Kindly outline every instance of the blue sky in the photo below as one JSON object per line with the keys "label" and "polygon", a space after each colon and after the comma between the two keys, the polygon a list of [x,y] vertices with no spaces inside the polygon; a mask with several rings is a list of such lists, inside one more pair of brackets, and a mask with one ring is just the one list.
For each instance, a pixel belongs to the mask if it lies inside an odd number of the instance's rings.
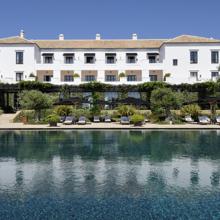
{"label": "blue sky", "polygon": [[100,33],[102,37],[107,39],[116,38],[124,39],[125,38],[130,38],[132,33],[137,33],[139,38],[167,38],[174,37],[181,34],[190,34],[218,38],[220,39],[220,0],[1,0],[0,15],[0,37],[13,36],[18,34],[20,29],[24,29],[28,39],[49,39],[57,38],[59,33],[63,33],[65,38],[82,39],[87,39],[94,38],[96,33]]}

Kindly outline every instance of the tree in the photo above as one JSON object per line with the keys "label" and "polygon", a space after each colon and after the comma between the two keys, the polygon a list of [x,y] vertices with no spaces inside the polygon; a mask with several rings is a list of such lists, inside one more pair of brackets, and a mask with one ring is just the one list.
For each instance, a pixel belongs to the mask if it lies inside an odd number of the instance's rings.
{"label": "tree", "polygon": [[182,93],[174,92],[169,88],[159,88],[157,89],[152,91],[151,98],[150,97],[151,109],[152,113],[156,116],[161,119],[163,118],[170,117],[171,115],[171,110],[173,109],[177,109],[181,106],[183,101],[183,97]]}
{"label": "tree", "polygon": [[101,108],[99,103],[97,102],[100,102],[98,101],[102,99],[101,95],[97,92],[93,92],[92,95],[92,103],[91,101],[92,106],[90,110],[92,116],[100,115],[101,111]]}
{"label": "tree", "polygon": [[23,109],[30,110],[35,110],[35,111],[37,115],[37,118],[40,122],[41,118],[41,111],[45,109],[48,109],[52,107],[52,101],[48,95],[36,90],[31,90],[29,91],[23,91],[20,96],[20,104]]}

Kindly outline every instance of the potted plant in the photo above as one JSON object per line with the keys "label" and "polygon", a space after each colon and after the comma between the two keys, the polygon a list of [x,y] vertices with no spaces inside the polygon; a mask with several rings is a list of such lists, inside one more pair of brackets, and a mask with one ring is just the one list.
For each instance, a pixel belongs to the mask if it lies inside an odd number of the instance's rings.
{"label": "potted plant", "polygon": [[120,82],[124,82],[122,83],[126,82],[126,74],[123,72],[122,72],[119,74]]}
{"label": "potted plant", "polygon": [[164,76],[164,81],[166,81],[168,77],[172,76],[171,75],[171,73],[166,73]]}
{"label": "potted plant", "polygon": [[48,122],[50,126],[57,126],[57,122],[58,123],[60,119],[59,118],[56,114],[50,114],[52,115],[48,115],[47,119],[47,123]]}
{"label": "potted plant", "polygon": [[79,83],[80,83],[80,75],[77,73],[75,73],[73,74],[74,82]]}
{"label": "potted plant", "polygon": [[142,126],[144,122],[144,116],[140,114],[135,114],[131,117],[131,121],[134,125],[135,126]]}
{"label": "potted plant", "polygon": [[30,73],[29,77],[28,78],[29,81],[35,81],[36,77],[33,73]]}

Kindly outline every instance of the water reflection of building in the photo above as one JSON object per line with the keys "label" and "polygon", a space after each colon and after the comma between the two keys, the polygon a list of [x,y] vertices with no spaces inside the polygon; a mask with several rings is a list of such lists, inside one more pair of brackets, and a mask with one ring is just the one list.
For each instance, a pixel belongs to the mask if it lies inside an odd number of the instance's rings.
{"label": "water reflection of building", "polygon": [[86,131],[81,130],[77,131],[51,132],[49,136],[41,131],[33,133],[29,132],[7,132],[1,133],[0,170],[0,190],[14,189],[19,191],[26,190],[30,191],[39,189],[44,186],[50,191],[54,187],[60,192],[80,192],[97,191],[105,193],[113,187],[117,190],[122,191],[127,191],[131,193],[137,194],[139,190],[144,190],[151,187],[164,187],[168,186],[179,187],[219,187],[220,176],[219,149],[219,137],[216,131],[208,131],[202,132],[192,131],[188,132],[150,131]]}
{"label": "water reflection of building", "polygon": [[39,189],[43,187],[50,189],[54,187],[61,192],[65,192],[65,188],[70,189],[74,192],[87,192],[98,191],[99,193],[103,193],[109,190],[114,186],[116,190],[125,190],[125,191],[138,193],[137,191],[146,187],[167,186],[188,188],[196,185],[200,187],[219,187],[220,171],[219,163],[201,159],[197,161],[196,168],[191,159],[185,158],[174,159],[168,162],[152,162],[144,157],[140,160],[129,160],[122,158],[107,160],[102,157],[96,160],[85,159],[77,155],[67,161],[62,159],[58,156],[54,157],[50,162],[40,163],[35,161],[29,162],[18,163],[13,159],[8,159],[1,161],[0,168],[0,190],[12,189],[16,189],[28,191]]}

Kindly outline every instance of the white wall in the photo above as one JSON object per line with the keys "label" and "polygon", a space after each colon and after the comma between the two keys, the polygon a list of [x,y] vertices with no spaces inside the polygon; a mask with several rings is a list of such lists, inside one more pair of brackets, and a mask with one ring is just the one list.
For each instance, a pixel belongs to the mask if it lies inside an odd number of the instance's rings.
{"label": "white wall", "polygon": [[[168,45],[164,46],[161,50],[164,51],[164,73],[171,73],[171,77],[168,79],[170,83],[177,83],[175,84],[184,83],[194,83],[190,77],[190,71],[198,71],[199,79],[198,83],[199,82],[201,82],[211,80],[211,72],[213,71],[217,71],[219,64],[212,64],[211,61],[211,51],[214,50],[218,50],[220,56],[220,45],[218,44],[199,44],[201,45],[195,44],[182,45],[178,44],[171,44],[173,45]],[[197,50],[198,52],[198,64],[190,64],[190,50]],[[173,66],[173,59],[178,59],[178,66]]]}
{"label": "white wall", "polygon": [[[116,70],[120,72],[124,72],[127,70],[142,70],[142,79],[144,82],[149,81],[149,72],[148,70],[153,68],[152,64],[148,64],[147,53],[153,50],[130,50],[126,49],[122,50],[116,49],[115,50],[105,49],[99,50],[101,49],[85,50],[72,50],[68,49],[64,50],[58,50],[46,49],[42,50],[41,49],[41,53],[54,53],[54,64],[43,64],[43,57],[41,57],[41,62],[37,64],[37,70],[54,70],[54,75],[53,79],[55,83],[60,83],[60,70],[73,70],[77,73],[80,74],[82,70],[98,70],[98,81],[104,82],[104,74],[105,70]],[[96,60],[95,64],[84,64],[84,53],[96,53]],[[126,64],[126,53],[138,53],[138,59],[137,63],[133,64]],[[116,64],[105,64],[105,53],[117,53],[116,60],[117,58]],[[64,64],[64,58],[63,53],[75,53],[75,59],[73,64]],[[155,68],[157,69],[158,64],[154,64]],[[159,52],[159,50],[154,50],[153,52]],[[132,83],[141,83],[139,82],[129,82]],[[118,83],[117,81],[113,83]]]}
{"label": "white wall", "polygon": [[[24,78],[25,80],[29,77],[30,73],[35,73],[35,51],[37,50],[36,46],[32,45],[24,45],[21,44],[17,45],[0,45],[0,80],[1,82],[14,83],[16,82],[16,72],[23,72]],[[24,53],[24,64],[16,64],[16,51],[23,51]]]}
{"label": "white wall", "polygon": [[[24,72],[24,80],[28,80],[30,73],[36,74],[36,70],[53,70],[54,72],[53,83],[60,84],[65,83],[60,81],[60,70],[73,70],[77,73],[80,74],[82,70],[98,70],[98,81],[104,82],[104,70],[118,70],[119,72],[124,72],[127,70],[142,70],[142,82],[146,82],[149,81],[149,70],[163,70],[164,73],[171,73],[171,77],[168,78],[168,82],[177,84],[182,83],[191,83],[195,82],[190,79],[190,71],[198,71],[200,77],[199,80],[204,81],[211,80],[211,71],[216,71],[219,64],[211,64],[211,50],[219,50],[220,55],[220,44],[175,44],[169,44],[163,45],[160,49],[114,49],[79,50],[69,49],[39,49],[37,46],[29,44],[14,44],[0,45],[0,82],[16,83],[15,73],[19,71]],[[160,63],[150,64],[147,59],[147,52],[160,52]],[[84,64],[84,53],[96,53],[96,60],[95,64]],[[105,64],[105,53],[117,53],[117,60],[116,64]],[[126,64],[126,53],[138,53],[138,60],[136,64]],[[42,53],[54,53],[54,64],[44,64],[43,61]],[[65,64],[63,53],[75,53],[75,59],[74,64]],[[190,50],[198,50],[198,64],[190,64]],[[24,51],[24,64],[16,64],[15,51]],[[173,59],[178,59],[178,66],[173,66]],[[141,83],[139,82],[125,82],[134,84]],[[115,85],[123,82],[113,82]]]}

